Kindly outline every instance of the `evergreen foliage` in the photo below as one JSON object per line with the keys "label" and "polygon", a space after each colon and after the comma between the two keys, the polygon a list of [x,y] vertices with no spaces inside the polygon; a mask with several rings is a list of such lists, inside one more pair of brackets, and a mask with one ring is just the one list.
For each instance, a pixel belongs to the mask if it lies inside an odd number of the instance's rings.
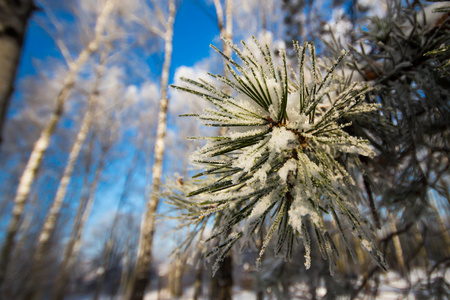
{"label": "evergreen foliage", "polygon": [[[297,238],[301,236],[306,250],[306,268],[310,267],[311,232],[315,235],[322,257],[329,261],[330,273],[334,273],[334,256],[339,256],[332,238],[325,225],[327,219],[335,222],[345,243],[349,246],[347,235],[348,228],[359,238],[361,245],[381,267],[385,269],[385,261],[373,242],[370,223],[358,212],[355,182],[343,164],[356,166],[360,165],[359,157],[373,157],[375,153],[367,141],[348,134],[344,129],[352,123],[343,123],[343,119],[358,115],[366,115],[378,109],[378,105],[363,103],[365,95],[371,89],[366,85],[355,83],[338,75],[336,69],[346,53],[342,53],[335,62],[316,59],[314,45],[306,42],[303,47],[294,42],[298,60],[296,71],[290,66],[282,49],[278,58],[274,56],[267,45],[263,46],[254,38],[255,45],[248,45],[243,42],[243,50],[226,40],[242,63],[236,61],[215,48],[227,62],[230,78],[209,74],[234,92],[230,95],[223,89],[202,79],[196,80],[185,78],[186,86],[172,86],[176,89],[197,95],[210,102],[214,108],[205,110],[203,114],[195,116],[207,126],[231,128],[224,136],[198,138],[207,140],[206,145],[192,154],[192,160],[204,170],[193,178],[206,178],[200,181],[200,187],[188,192],[195,219],[190,220],[195,224],[205,223],[205,218],[216,216],[215,228],[208,240],[220,239],[220,244],[209,251],[206,256],[217,255],[214,272],[232,247],[239,241],[244,248],[265,225],[269,226],[261,247],[257,266],[272,237],[278,237],[275,249],[276,254],[290,260]],[[178,203],[186,204],[185,200],[177,199]]]}
{"label": "evergreen foliage", "polygon": [[431,194],[435,193],[448,200],[448,184],[445,178],[448,174],[449,165],[448,156],[450,144],[449,134],[450,96],[449,90],[450,82],[447,75],[450,52],[446,50],[450,44],[450,26],[448,13],[436,13],[434,8],[443,6],[440,2],[424,8],[419,1],[403,7],[399,1],[393,1],[385,18],[374,17],[370,21],[369,30],[361,33],[360,39],[365,41],[365,51],[353,49],[354,59],[349,65],[374,87],[367,98],[367,102],[381,104],[381,113],[369,120],[357,117],[351,117],[352,126],[347,128],[348,132],[369,140],[378,153],[377,159],[365,161],[364,168],[369,175],[371,188],[382,196],[379,206],[387,207],[387,211],[398,215],[403,226],[410,226],[434,213]]}

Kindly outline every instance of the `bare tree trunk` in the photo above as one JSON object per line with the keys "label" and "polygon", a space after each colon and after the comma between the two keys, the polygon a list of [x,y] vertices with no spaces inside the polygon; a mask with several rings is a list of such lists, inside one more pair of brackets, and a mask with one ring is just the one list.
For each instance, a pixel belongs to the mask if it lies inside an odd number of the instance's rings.
{"label": "bare tree trunk", "polygon": [[[225,37],[231,41],[232,39],[233,22],[232,18],[233,14],[233,0],[226,0],[226,7],[225,14],[226,20],[225,33]],[[225,54],[231,56],[232,51],[231,47],[227,45],[229,47],[225,48],[224,47]]]}
{"label": "bare tree trunk", "polygon": [[[230,41],[232,41],[232,20],[233,0],[226,0],[225,5],[225,16],[224,14],[222,5],[220,0],[214,0],[214,4],[216,9],[217,19],[217,23],[221,36],[224,37]],[[232,53],[232,49],[226,42],[222,40],[223,53],[231,58]],[[224,62],[223,67],[224,76],[227,77],[228,73],[229,73],[225,63]],[[220,135],[225,135],[227,131],[227,127],[223,127],[219,131]],[[231,92],[228,86],[224,85],[223,87],[224,91],[228,94]]]}
{"label": "bare tree trunk", "polygon": [[268,44],[269,40],[268,39],[267,21],[266,8],[266,4],[267,6],[266,0],[262,0],[261,3],[260,7],[261,11],[262,32],[263,43],[266,44]]}
{"label": "bare tree trunk", "polygon": [[[365,254],[361,247],[362,246],[357,245],[360,243],[356,237],[353,237],[355,248],[357,263],[359,267],[359,274],[364,282],[369,275],[367,260],[365,256]],[[367,286],[367,283],[366,283],[364,288],[368,287]]]}
{"label": "bare tree trunk", "polygon": [[186,262],[186,258],[187,258],[185,253],[178,253],[172,262],[171,267],[171,269],[169,275],[169,289],[170,293],[174,298],[178,298],[182,296],[183,292],[183,277],[185,269]]}
{"label": "bare tree trunk", "polygon": [[210,300],[232,300],[233,272],[233,262],[232,255],[227,255],[221,263],[220,267],[217,271],[215,275],[211,280],[211,285]]}
{"label": "bare tree trunk", "polygon": [[74,143],[70,152],[68,160],[62,176],[54,199],[43,225],[37,244],[33,259],[30,275],[30,280],[28,280],[24,300],[31,300],[35,298],[36,286],[37,280],[39,276],[37,276],[42,266],[42,260],[47,249],[50,239],[54,232],[57,223],[60,210],[63,203],[68,186],[70,182],[75,165],[82,147],[85,141],[91,126],[94,108],[96,104],[99,93],[99,88],[104,69],[105,58],[102,54],[102,58],[99,66],[98,66],[96,78],[93,89],[90,95],[88,103],[88,107],[83,119]]}
{"label": "bare tree trunk", "polygon": [[98,50],[103,34],[105,28],[106,22],[114,7],[113,0],[108,0],[104,5],[103,9],[98,17],[95,29],[95,37],[79,55],[77,59],[73,62],[69,63],[69,70],[64,82],[63,86],[56,100],[56,106],[49,121],[35,144],[23,173],[20,179],[14,201],[14,205],[11,219],[9,223],[5,239],[0,254],[0,291],[4,282],[11,252],[13,248],[15,239],[30,191],[38,169],[40,166],[45,153],[49,146],[51,138],[62,116],[65,102],[69,97],[77,76],[81,68],[92,54]]}
{"label": "bare tree trunk", "polygon": [[0,2],[0,147],[2,143],[2,134],[10,99],[14,91],[14,83],[22,51],[22,47],[29,20],[36,7],[33,0],[20,1],[2,0]]}
{"label": "bare tree trunk", "polygon": [[[214,0],[214,4],[216,9],[218,26],[219,27],[220,35],[231,41],[232,37],[232,18],[233,4],[233,0],[226,0],[225,7],[225,20],[224,18],[224,14],[222,5],[220,0]],[[223,51],[227,56],[231,56],[232,51],[231,47],[225,42],[223,42]],[[225,75],[228,71],[224,64],[224,69]]]}
{"label": "bare tree trunk", "polygon": [[169,13],[167,22],[165,28],[165,53],[161,79],[161,95],[155,148],[154,152],[155,156],[153,168],[152,189],[150,200],[147,205],[147,209],[142,221],[138,254],[133,276],[126,295],[125,299],[132,300],[139,300],[143,299],[146,288],[150,280],[149,275],[149,271],[151,264],[153,238],[155,227],[155,216],[159,200],[158,195],[160,187],[161,176],[162,172],[163,158],[165,146],[166,125],[168,103],[167,94],[169,70],[171,62],[173,31],[173,26],[175,18],[176,9],[175,0],[169,0]]}
{"label": "bare tree trunk", "polygon": [[[393,245],[394,245],[396,261],[397,261],[400,273],[400,274],[404,274],[405,270],[405,266],[404,257],[403,251],[399,235],[397,234],[393,236]],[[391,232],[398,232],[395,219],[391,216],[390,217],[389,225]]]}
{"label": "bare tree trunk", "polygon": [[428,256],[427,251],[425,245],[424,237],[420,229],[420,225],[418,223],[415,229],[414,227],[412,231],[414,236],[414,237],[417,241],[418,245],[422,245],[422,246],[419,253],[419,257],[421,258],[420,262],[424,264],[420,267],[427,269],[429,268],[429,261],[427,258]]}
{"label": "bare tree trunk", "polygon": [[[220,299],[222,300],[231,299],[232,295],[233,277],[233,261],[232,254],[231,250],[226,256],[211,282],[210,299]],[[220,0],[214,0],[218,19],[218,25],[221,36],[222,36],[231,41],[232,39],[232,27],[233,21],[232,22],[233,0],[225,0],[225,15],[224,15],[222,6]],[[227,56],[231,56],[232,50],[230,46],[223,40],[223,51]],[[220,129],[220,135],[225,135],[228,129],[224,127]],[[224,76],[227,76],[228,72],[226,65],[224,63]],[[228,87],[225,87],[225,92],[230,93]]]}
{"label": "bare tree trunk", "polygon": [[194,289],[194,293],[193,300],[197,300],[202,296],[203,278],[203,271],[204,267],[202,263],[203,262],[202,251],[203,245],[199,243],[197,267],[195,278]]}
{"label": "bare tree trunk", "polygon": [[75,222],[72,228],[71,237],[64,250],[63,261],[62,261],[50,299],[55,300],[63,300],[65,295],[66,288],[70,279],[70,275],[78,257],[81,247],[83,228],[90,214],[94,202],[96,189],[99,183],[101,173],[102,173],[106,161],[106,157],[111,145],[110,143],[102,148],[102,152],[96,169],[95,174],[88,193],[80,202]]}

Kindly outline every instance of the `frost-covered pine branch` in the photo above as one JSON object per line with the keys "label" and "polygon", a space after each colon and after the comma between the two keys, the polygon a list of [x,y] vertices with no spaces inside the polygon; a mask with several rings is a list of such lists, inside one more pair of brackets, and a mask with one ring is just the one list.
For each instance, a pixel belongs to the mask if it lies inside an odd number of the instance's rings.
{"label": "frost-covered pine branch", "polygon": [[[439,194],[444,203],[448,203],[447,184],[445,180],[449,169],[448,155],[450,126],[448,120],[450,109],[449,73],[450,51],[450,20],[448,12],[442,13],[435,10],[449,4],[441,1],[430,5],[428,1],[415,1],[409,4],[396,0],[389,3],[386,16],[369,18],[366,30],[360,31],[357,38],[363,43],[352,47],[352,58],[347,65],[362,80],[367,80],[374,89],[367,98],[365,102],[380,103],[382,108],[378,112],[373,112],[370,118],[358,116],[351,116],[352,125],[347,131],[368,139],[377,151],[377,159],[365,161],[360,170],[365,171],[369,180],[367,185],[377,198],[375,205],[381,218],[386,218],[386,212],[394,215],[402,226],[409,224],[417,224],[422,220],[430,219],[430,194],[435,193]],[[340,48],[334,48],[332,52],[340,51]]]}
{"label": "frost-covered pine branch", "polygon": [[[202,211],[193,198],[187,199],[186,195],[198,188],[202,181],[198,179],[196,179],[185,181],[180,177],[176,178],[168,177],[164,186],[165,190],[161,194],[161,198],[165,198],[165,203],[171,208],[178,212],[181,212],[181,215],[170,216],[166,213],[163,217],[167,220],[173,220],[177,221],[177,226],[173,229],[176,231],[185,230],[183,241],[173,250],[172,255],[181,252],[187,252],[192,245],[197,245],[201,240],[203,233],[208,230],[207,227],[210,215],[205,218],[198,218]],[[212,180],[213,176],[209,176]]]}
{"label": "frost-covered pine branch", "polygon": [[183,78],[187,86],[172,86],[179,90],[198,95],[211,103],[215,107],[195,116],[207,126],[231,128],[225,136],[199,138],[208,140],[206,145],[192,154],[192,159],[205,170],[194,178],[206,177],[205,184],[187,195],[195,198],[199,208],[198,219],[220,213],[221,222],[215,228],[209,239],[221,238],[221,243],[206,255],[217,255],[216,270],[230,248],[239,240],[244,247],[267,222],[269,227],[263,241],[257,265],[272,237],[277,237],[275,253],[290,259],[296,239],[301,236],[306,250],[305,267],[310,268],[311,231],[315,234],[323,258],[329,261],[330,273],[334,272],[334,256],[338,254],[332,238],[325,225],[325,221],[333,219],[347,245],[346,228],[350,228],[359,239],[363,248],[385,269],[385,264],[371,237],[370,226],[364,217],[359,214],[354,198],[355,183],[340,161],[345,157],[349,161],[357,162],[359,156],[371,157],[375,154],[368,142],[350,135],[342,129],[349,125],[341,123],[344,117],[376,110],[377,106],[363,103],[365,93],[371,89],[367,86],[337,77],[334,71],[345,55],[345,52],[334,62],[316,59],[314,46],[307,42],[302,48],[298,43],[294,43],[298,58],[298,66],[295,71],[288,64],[284,51],[280,50],[280,57],[274,57],[268,46],[263,46],[254,38],[255,47],[243,43],[243,50],[226,40],[242,63],[216,49],[226,60],[230,78],[217,75],[210,75],[230,88],[235,92],[230,96],[218,87],[202,79],[196,80]]}
{"label": "frost-covered pine branch", "polygon": [[[450,52],[450,46],[447,41],[447,43],[442,43],[439,47],[424,54],[430,56],[445,56],[448,58],[444,62],[438,65],[439,69],[443,71],[443,75],[447,76],[450,75],[450,59],[448,59]],[[444,0],[428,0],[434,2],[445,2],[446,5],[443,6],[439,5],[430,5],[432,13],[436,14],[432,17],[438,16],[438,22],[441,22],[443,18],[442,14],[438,13],[447,13],[447,18],[450,11],[450,6],[448,1]]]}

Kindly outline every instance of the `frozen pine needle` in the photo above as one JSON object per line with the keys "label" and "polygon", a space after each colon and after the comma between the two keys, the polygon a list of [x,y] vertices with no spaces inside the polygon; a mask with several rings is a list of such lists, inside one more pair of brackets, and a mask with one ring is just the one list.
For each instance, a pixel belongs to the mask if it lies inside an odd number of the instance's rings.
{"label": "frozen pine needle", "polygon": [[[344,130],[350,123],[344,119],[353,114],[365,114],[378,108],[363,102],[365,94],[370,90],[368,86],[341,78],[336,70],[345,53],[333,63],[316,63],[314,44],[307,43],[302,47],[297,43],[293,43],[298,55],[298,68],[291,67],[283,50],[277,58],[265,47],[256,42],[259,53],[250,52],[245,44],[243,52],[233,45],[233,49],[240,60],[241,64],[217,50],[228,64],[229,78],[212,74],[222,85],[215,86],[204,80],[184,79],[186,85],[172,88],[197,95],[210,102],[215,107],[197,116],[205,125],[230,128],[224,137],[208,138],[205,146],[192,154],[192,159],[204,169],[197,177],[204,178],[204,184],[187,194],[202,209],[202,203],[214,203],[214,209],[207,210],[220,219],[211,235],[222,241],[211,253],[219,255],[215,269],[238,239],[245,245],[265,226],[270,226],[263,238],[259,262],[271,239],[276,239],[276,253],[290,260],[294,244],[291,237],[302,237],[306,250],[306,268],[311,267],[310,243],[315,234],[322,256],[330,262],[330,272],[334,272],[334,256],[339,257],[337,250],[325,225],[324,214],[334,219],[339,226],[339,232],[345,241],[344,228],[351,228],[363,247],[384,270],[386,265],[382,256],[375,246],[366,220],[360,215],[352,193],[353,179],[337,158],[345,156],[356,160],[360,156],[373,157],[375,153],[367,141],[349,134]],[[219,159],[223,164],[215,164]],[[231,89],[231,94],[225,93]]]}

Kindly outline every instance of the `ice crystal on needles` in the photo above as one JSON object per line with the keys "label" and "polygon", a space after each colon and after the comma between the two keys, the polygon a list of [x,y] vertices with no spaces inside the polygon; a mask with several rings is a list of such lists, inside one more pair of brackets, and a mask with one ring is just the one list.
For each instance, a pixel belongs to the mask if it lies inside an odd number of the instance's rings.
{"label": "ice crystal on needles", "polygon": [[[218,87],[202,79],[196,80],[182,78],[188,85],[173,88],[198,95],[211,103],[214,107],[198,117],[206,126],[229,127],[228,133],[223,136],[210,138],[206,145],[192,154],[192,159],[206,170],[194,177],[206,176],[205,185],[191,192],[188,196],[200,196],[201,201],[196,202],[201,210],[201,217],[214,214],[221,214],[211,238],[220,238],[221,243],[208,254],[218,254],[216,269],[226,254],[237,241],[242,239],[244,245],[260,228],[268,223],[269,228],[263,241],[258,262],[273,236],[277,237],[275,253],[291,260],[293,241],[301,235],[306,251],[306,267],[310,268],[310,231],[315,234],[322,256],[329,261],[331,274],[334,269],[334,255],[338,255],[332,238],[326,229],[324,215],[329,215],[328,220],[333,219],[347,244],[345,228],[351,228],[366,249],[382,268],[386,267],[383,259],[373,242],[367,221],[359,214],[356,206],[352,204],[354,181],[338,159],[344,155],[357,161],[358,155],[371,157],[375,154],[367,141],[350,135],[343,129],[350,124],[342,124],[346,116],[377,110],[376,106],[363,103],[364,96],[371,88],[360,83],[350,83],[333,73],[346,52],[334,62],[319,66],[316,60],[314,46],[307,42],[302,48],[298,43],[294,43],[298,56],[298,67],[295,71],[288,65],[284,51],[275,59],[267,46],[262,46],[254,39],[260,53],[255,53],[243,42],[244,51],[227,41],[242,63],[236,61],[215,48],[225,59],[230,76],[210,75],[222,84]],[[229,94],[224,91],[223,85],[234,92]],[[230,234],[231,227],[237,230]],[[211,175],[215,178],[211,184]]]}

